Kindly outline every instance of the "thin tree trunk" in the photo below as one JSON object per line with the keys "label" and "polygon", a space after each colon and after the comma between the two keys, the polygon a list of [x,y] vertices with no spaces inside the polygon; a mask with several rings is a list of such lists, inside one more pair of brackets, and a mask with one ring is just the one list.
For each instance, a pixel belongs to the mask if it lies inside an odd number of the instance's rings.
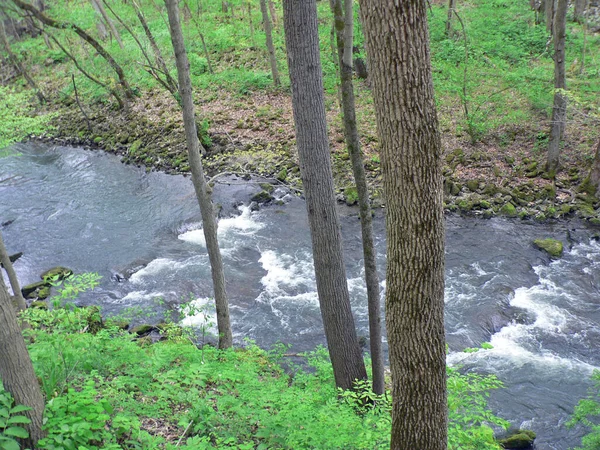
{"label": "thin tree trunk", "polygon": [[548,32],[552,33],[553,29],[553,24],[555,13],[555,6],[556,0],[542,0],[544,3],[545,20],[546,24],[546,28]]}
{"label": "thin tree trunk", "polygon": [[107,51],[102,46],[99,42],[82,29],[75,24],[71,23],[58,21],[45,15],[32,5],[22,0],[12,0],[14,4],[24,11],[29,11],[39,20],[46,25],[54,28],[63,29],[71,29],[94,48],[107,62],[117,74],[120,83],[125,93],[126,98],[133,99],[134,95],[127,81],[124,73],[121,67]]}
{"label": "thin tree trunk", "polygon": [[[148,64],[148,73],[160,84],[176,98],[177,98],[177,86],[168,72],[161,55],[159,59],[155,54],[155,62],[159,67],[159,68],[153,67],[153,63],[142,44],[133,30],[121,18],[112,8],[106,0],[104,0],[104,4],[115,17],[134,39]],[[161,72],[166,79],[166,81],[160,77]],[[161,63],[162,62],[163,67],[160,69]]]}
{"label": "thin tree trunk", "polygon": [[203,33],[200,31],[200,27],[198,21],[192,15],[192,20],[195,26],[202,43],[203,49],[204,54],[207,61],[207,62],[209,73],[213,74],[214,72],[211,62],[210,56],[207,47]]}
{"label": "thin tree trunk", "polygon": [[170,92],[174,94],[177,90],[177,83],[171,76],[168,68],[156,41],[149,27],[141,9],[135,0],[132,0],[137,16],[149,41],[155,56],[156,63],[158,67],[163,73],[166,79],[166,83]]}
{"label": "thin tree trunk", "polygon": [[37,97],[41,104],[43,104],[46,102],[46,98],[41,90],[26,70],[24,66],[19,62],[18,58],[14,54],[11,49],[10,44],[6,35],[3,21],[0,19],[0,40],[4,49],[8,55],[9,59],[17,71],[24,77],[28,84],[35,92]]}
{"label": "thin tree trunk", "polygon": [[271,23],[267,9],[266,0],[260,0],[260,5],[263,21],[263,25],[266,37],[266,45],[268,50],[269,58],[273,80],[275,86],[279,86],[281,84],[277,66],[277,62],[275,52],[272,36],[272,30]]}
{"label": "thin tree trunk", "polygon": [[366,379],[366,372],[361,350],[358,341],[350,305],[339,225],[335,202],[327,130],[318,35],[316,0],[284,0],[284,25],[292,94],[292,102],[301,172],[306,199],[311,237],[318,295],[329,352],[331,358],[336,385],[344,389],[352,389],[356,380]]}
{"label": "thin tree trunk", "polygon": [[555,92],[550,137],[548,147],[548,156],[546,169],[549,174],[554,177],[559,168],[560,146],[565,125],[566,117],[567,98],[561,90],[566,90],[565,55],[566,17],[568,4],[568,0],[558,0],[554,22],[554,66],[555,70],[554,81]]}
{"label": "thin tree trunk", "polygon": [[258,47],[256,46],[255,33],[254,26],[252,16],[252,2],[248,0],[247,5],[247,9],[249,26],[251,38],[252,47],[254,48]]}
{"label": "thin tree trunk", "polygon": [[105,24],[102,19],[102,16],[99,10],[97,2],[94,0],[90,0],[93,7],[96,12],[96,27],[100,40],[105,41],[108,39],[108,32]]}
{"label": "thin tree trunk", "polygon": [[16,273],[14,270],[13,266],[6,248],[1,233],[0,236],[0,261],[6,272],[8,276],[11,287],[13,291],[14,297],[16,301],[16,305],[19,310],[24,310],[27,306],[22,294],[21,290]]}
{"label": "thin tree trunk", "polygon": [[449,0],[448,12],[447,15],[446,28],[445,28],[447,37],[450,37],[452,33],[452,19],[453,17],[456,4],[456,0]]}
{"label": "thin tree trunk", "polygon": [[600,192],[600,138],[596,146],[592,169],[589,176],[590,181],[595,188],[597,193]]}
{"label": "thin tree trunk", "polygon": [[583,23],[585,19],[585,12],[587,8],[587,0],[575,0],[574,3],[574,20],[579,23]]}
{"label": "thin tree trunk", "polygon": [[104,20],[110,29],[112,34],[117,41],[120,48],[122,49],[124,48],[122,40],[120,35],[118,31],[111,20],[108,16],[100,1],[96,0],[92,0],[92,1]]}
{"label": "thin tree trunk", "polygon": [[353,23],[353,17],[352,0],[344,0],[345,11],[342,10],[342,0],[333,0],[332,4],[337,40],[337,51],[339,59],[344,129],[347,149],[352,162],[352,168],[357,190],[360,213],[364,261],[368,303],[371,359],[372,359],[373,391],[377,394],[383,394],[385,389],[384,380],[384,368],[382,344],[379,280],[377,269],[372,224],[372,216],[368,189],[356,120],[354,91],[352,79]]}
{"label": "thin tree trunk", "polygon": [[189,162],[192,173],[192,179],[202,215],[203,228],[211,267],[217,318],[217,324],[219,335],[219,348],[228,348],[232,346],[232,332],[230,323],[228,302],[225,287],[225,281],[223,265],[217,237],[217,225],[212,202],[204,175],[200,153],[202,146],[198,139],[189,70],[189,65],[182,34],[177,0],[166,0],[172,43],[175,51],[180,93],[183,105],[183,114]]}
{"label": "thin tree trunk", "polygon": [[444,233],[442,181],[442,153],[431,72],[426,0],[406,0],[399,2],[380,0],[362,0],[361,11],[371,72],[375,110],[380,139],[380,148],[386,207],[387,253],[386,318],[392,386],[392,419],[391,448],[395,450],[445,450],[447,446],[447,410],[444,314]]}
{"label": "thin tree trunk", "polygon": [[276,29],[278,25],[278,20],[276,11],[274,3],[272,0],[268,0],[268,5],[273,24],[273,25]]}
{"label": "thin tree trunk", "polygon": [[33,409],[24,413],[32,423],[23,425],[29,433],[29,438],[22,441],[23,448],[34,448],[38,440],[44,437],[45,433],[42,429],[42,419],[45,403],[18,323],[15,309],[11,303],[4,281],[0,275],[0,378],[5,389],[12,394],[16,403]]}

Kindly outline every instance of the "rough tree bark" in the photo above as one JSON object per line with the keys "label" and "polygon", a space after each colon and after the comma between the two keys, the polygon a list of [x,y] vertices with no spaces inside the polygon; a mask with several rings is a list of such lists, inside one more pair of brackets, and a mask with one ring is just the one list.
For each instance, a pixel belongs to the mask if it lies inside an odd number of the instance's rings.
{"label": "rough tree bark", "polygon": [[336,385],[344,389],[353,389],[355,380],[366,379],[366,371],[357,337],[350,305],[342,248],[338,217],[335,202],[327,132],[318,35],[316,0],[284,0],[284,25],[292,94],[292,102],[301,174],[305,193],[312,244],[318,294],[328,348],[332,363]]}
{"label": "rough tree bark", "polygon": [[266,38],[266,45],[268,50],[269,58],[273,80],[275,86],[280,86],[280,80],[274,46],[272,36],[272,28],[267,7],[266,0],[260,0],[260,4],[261,12],[263,20],[263,27],[265,32]]}
{"label": "rough tree bark", "polygon": [[102,46],[99,42],[82,29],[75,24],[56,20],[45,15],[34,6],[22,0],[12,0],[14,4],[23,10],[32,13],[39,21],[48,26],[60,29],[72,29],[82,39],[87,42],[97,51],[100,56],[104,58],[111,67],[117,74],[120,83],[125,93],[126,98],[133,99],[134,95],[127,81],[124,73],[121,67],[107,51]]}
{"label": "rough tree bark", "polygon": [[198,139],[189,70],[189,65],[180,24],[178,0],[166,0],[171,38],[175,54],[178,75],[179,89],[183,106],[183,115],[189,163],[192,173],[192,180],[201,211],[204,234],[211,267],[217,318],[217,326],[219,334],[219,349],[232,347],[232,332],[230,323],[228,301],[225,286],[224,270],[217,237],[217,225],[212,202],[204,174],[200,153],[202,146]]}
{"label": "rough tree bark", "polygon": [[29,438],[22,442],[24,448],[34,448],[38,440],[44,437],[45,433],[42,429],[42,419],[45,403],[17,320],[16,311],[10,301],[8,292],[1,276],[0,277],[0,378],[6,390],[11,393],[17,404],[28,406],[33,409],[24,413],[32,422],[23,426],[29,431]]}
{"label": "rough tree bark", "polygon": [[446,24],[445,28],[446,34],[449,38],[451,36],[452,32],[452,21],[456,4],[456,0],[449,0],[447,16]]}
{"label": "rough tree bark", "polygon": [[8,276],[11,287],[13,291],[13,295],[16,303],[17,308],[20,310],[24,310],[27,306],[22,294],[18,280],[8,253],[6,248],[1,233],[0,236],[0,261],[6,272]]}
{"label": "rough tree bark", "polygon": [[596,146],[593,164],[589,177],[590,182],[595,188],[598,194],[600,191],[600,139]]}
{"label": "rough tree bark", "polygon": [[541,0],[543,4],[544,11],[545,17],[546,28],[548,32],[552,33],[553,29],[553,24],[556,4],[556,0]]}
{"label": "rough tree bark", "polygon": [[391,449],[443,450],[447,449],[447,408],[444,319],[444,230],[442,199],[442,154],[431,72],[426,0],[406,0],[399,2],[380,0],[363,0],[360,6],[371,71],[375,110],[379,135],[386,208],[387,252],[386,318],[393,395]]}
{"label": "rough tree bark", "polygon": [[354,91],[352,79],[353,73],[352,63],[353,41],[353,0],[345,0],[343,11],[342,0],[334,0],[330,3],[333,9],[337,49],[340,71],[342,105],[345,139],[349,155],[351,159],[353,174],[357,191],[361,223],[362,240],[369,315],[370,348],[372,361],[373,391],[377,394],[383,394],[385,389],[384,380],[384,368],[382,342],[379,280],[377,269],[369,195],[363,160],[363,154],[361,149],[356,120]]}
{"label": "rough tree bark", "polygon": [[560,145],[565,126],[566,116],[567,99],[563,92],[559,90],[566,90],[565,53],[566,21],[566,16],[568,4],[568,0],[558,0],[554,21],[554,27],[553,31],[554,41],[554,86],[556,90],[554,96],[554,100],[551,129],[548,147],[548,157],[546,166],[546,170],[553,178],[559,168]]}

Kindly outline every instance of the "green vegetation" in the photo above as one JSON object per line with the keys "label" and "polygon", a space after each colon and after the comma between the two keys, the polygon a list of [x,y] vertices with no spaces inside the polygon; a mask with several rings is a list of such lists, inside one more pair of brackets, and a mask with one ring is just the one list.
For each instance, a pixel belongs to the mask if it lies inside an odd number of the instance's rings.
{"label": "green vegetation", "polygon": [[[205,344],[200,351],[192,342],[191,330],[183,329],[171,322],[162,327],[163,340],[151,345],[149,341],[123,330],[121,318],[101,320],[97,307],[76,308],[71,305],[59,306],[56,300],[54,310],[28,308],[21,317],[33,326],[25,332],[34,366],[47,400],[45,429],[49,435],[39,443],[39,449],[106,449],[203,448],[270,449],[329,448],[372,449],[389,447],[390,425],[390,396],[375,396],[366,382],[359,385],[356,392],[336,391],[330,360],[324,347],[305,354],[306,363],[301,367],[285,361],[285,371],[280,364],[288,347],[281,345],[268,353],[249,341],[243,349],[219,350]],[[506,422],[494,416],[485,406],[489,390],[500,388],[501,384],[495,377],[461,373],[455,368],[448,368],[449,443],[451,449],[499,449],[489,425],[507,426]],[[15,428],[23,419],[16,414],[24,410],[13,406],[7,394],[0,390],[0,448],[13,449],[6,442],[22,433]],[[88,285],[93,285],[98,276],[88,275]],[[65,296],[59,292],[58,299],[63,300]]]}
{"label": "green vegetation", "polygon": [[575,408],[574,413],[571,419],[567,424],[569,428],[581,423],[591,431],[582,438],[582,446],[577,450],[596,450],[600,449],[600,371],[595,370],[592,376],[592,380],[595,386],[590,390],[588,397],[580,400]]}
{"label": "green vegetation", "polygon": [[553,257],[557,258],[563,255],[563,242],[554,239],[548,238],[546,239],[538,239],[534,241],[534,245],[538,248],[544,251]]}
{"label": "green vegetation", "polygon": [[0,86],[0,96],[3,104],[0,110],[0,151],[12,143],[23,140],[32,134],[41,134],[48,131],[48,124],[52,116],[50,115],[36,115],[34,110],[30,105],[30,98],[33,94],[30,92],[15,92],[14,88]]}
{"label": "green vegetation", "polygon": [[0,381],[0,449],[5,450],[18,450],[21,448],[17,440],[19,438],[24,438],[28,437],[28,433],[21,425],[30,423],[31,420],[19,413],[21,413],[30,409],[21,405],[14,405],[14,399],[9,393],[5,391]]}

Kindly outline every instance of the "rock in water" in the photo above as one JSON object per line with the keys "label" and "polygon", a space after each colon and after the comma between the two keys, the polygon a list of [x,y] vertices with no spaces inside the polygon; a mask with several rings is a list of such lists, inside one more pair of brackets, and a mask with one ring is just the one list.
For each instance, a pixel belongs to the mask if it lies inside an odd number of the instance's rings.
{"label": "rock in water", "polygon": [[549,238],[547,239],[538,239],[534,241],[534,246],[539,249],[544,251],[552,257],[557,258],[561,257],[563,253],[563,242],[553,239]]}

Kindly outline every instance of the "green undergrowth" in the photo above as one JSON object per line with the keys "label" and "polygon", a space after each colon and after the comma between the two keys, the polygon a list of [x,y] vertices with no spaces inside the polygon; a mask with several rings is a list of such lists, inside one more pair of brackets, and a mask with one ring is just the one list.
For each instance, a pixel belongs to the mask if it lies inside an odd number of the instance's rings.
{"label": "green undergrowth", "polygon": [[[310,449],[366,449],[389,448],[390,424],[390,393],[378,398],[371,392],[368,383],[359,384],[357,392],[341,392],[336,389],[327,351],[322,347],[305,354],[302,367],[286,363],[287,371],[281,365],[286,346],[268,352],[249,342],[242,348],[221,350],[205,345],[202,352],[190,339],[190,335],[173,325],[166,328],[165,339],[154,344],[137,338],[117,326],[117,321],[105,320],[103,328],[92,334],[89,323],[98,321],[97,308],[75,308],[67,306],[53,309],[28,309],[23,317],[33,325],[26,334],[33,363],[47,401],[45,425],[48,435],[38,446],[42,449],[156,449],[161,448]],[[505,426],[506,422],[496,417],[487,409],[486,400],[490,390],[502,386],[495,377],[461,373],[455,369],[448,369],[449,402],[449,441],[451,449],[498,449],[490,424]]]}
{"label": "green undergrowth", "polygon": [[51,118],[49,115],[36,115],[35,111],[30,105],[31,92],[16,92],[13,88],[0,86],[0,102],[3,104],[0,108],[0,158],[2,155],[2,149],[15,142],[20,141],[32,134],[40,134],[45,131],[48,131],[48,123]]}
{"label": "green undergrowth", "polygon": [[587,428],[588,432],[582,439],[581,447],[578,447],[578,450],[596,450],[600,449],[600,371],[595,370],[592,376],[594,386],[590,389],[588,397],[580,400],[576,406],[572,418],[567,424],[568,427],[573,427],[577,425],[582,425]]}

